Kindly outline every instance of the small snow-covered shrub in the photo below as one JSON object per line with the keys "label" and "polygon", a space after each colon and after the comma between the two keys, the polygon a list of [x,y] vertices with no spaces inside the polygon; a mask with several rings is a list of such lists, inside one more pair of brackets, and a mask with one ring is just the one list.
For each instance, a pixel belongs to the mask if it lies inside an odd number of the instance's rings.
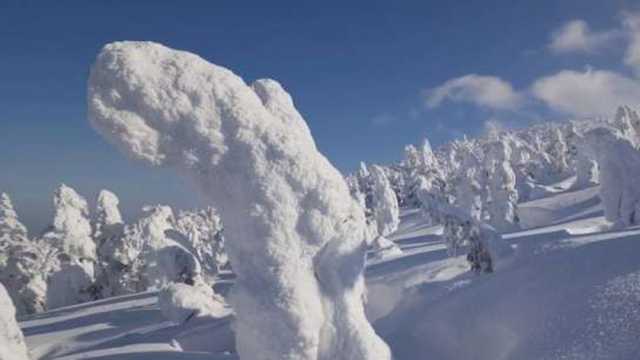
{"label": "small snow-covered shrub", "polygon": [[0,284],[0,360],[28,360],[29,358],[27,349],[23,335],[17,322],[15,316],[15,308],[7,292],[2,284]]}
{"label": "small snow-covered shrub", "polygon": [[218,318],[227,315],[230,311],[225,305],[223,298],[214,293],[211,287],[204,284],[189,285],[180,283],[170,283],[161,289],[158,295],[158,303],[161,311],[165,318],[178,324],[183,323],[194,317],[205,316]]}

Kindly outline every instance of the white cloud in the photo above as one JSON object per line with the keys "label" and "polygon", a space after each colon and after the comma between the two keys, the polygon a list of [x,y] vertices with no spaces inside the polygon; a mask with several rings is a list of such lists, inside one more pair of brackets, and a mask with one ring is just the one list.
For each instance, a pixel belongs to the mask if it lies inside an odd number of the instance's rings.
{"label": "white cloud", "polygon": [[591,31],[587,23],[583,20],[572,20],[567,23],[551,34],[551,42],[548,47],[553,51],[558,53],[569,52],[591,52],[595,51],[620,35],[620,30],[610,30],[598,32]]}
{"label": "white cloud", "polygon": [[552,75],[541,78],[534,82],[531,88],[533,96],[541,100],[552,109],[576,116],[596,116],[601,115],[608,116],[612,115],[618,105],[625,104],[637,104],[640,100],[640,82],[611,71],[599,70],[588,70],[584,72],[565,70]]}
{"label": "white cloud", "polygon": [[514,109],[520,106],[522,102],[522,96],[515,91],[509,83],[497,77],[491,76],[484,76],[473,74],[467,75],[449,80],[437,87],[428,91],[427,98],[427,107],[434,108],[438,106],[444,101],[449,100],[455,102],[469,102],[484,107],[496,109]]}
{"label": "white cloud", "polygon": [[629,66],[635,70],[637,74],[640,74],[640,14],[632,13],[625,13],[623,16],[623,23],[625,32],[629,42],[624,59],[625,64]]}
{"label": "white cloud", "polygon": [[371,120],[371,124],[375,126],[384,126],[394,122],[396,120],[395,116],[392,115],[387,113],[382,113],[374,116]]}

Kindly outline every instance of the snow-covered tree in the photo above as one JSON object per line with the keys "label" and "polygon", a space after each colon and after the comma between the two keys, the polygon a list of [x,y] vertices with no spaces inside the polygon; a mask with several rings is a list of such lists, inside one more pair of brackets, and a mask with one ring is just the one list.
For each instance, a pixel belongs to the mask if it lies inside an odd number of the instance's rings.
{"label": "snow-covered tree", "polygon": [[489,185],[489,202],[487,206],[490,224],[499,231],[507,231],[519,228],[519,220],[517,212],[517,208],[518,194],[515,185],[516,178],[509,162],[510,156],[510,148],[504,138],[497,141],[489,143],[487,152],[486,165],[490,172]]}
{"label": "snow-covered tree", "polygon": [[568,158],[568,147],[563,134],[560,128],[553,128],[551,131],[549,144],[546,152],[550,155],[552,170],[556,176],[561,177],[568,174],[567,173],[569,169]]}
{"label": "snow-covered tree", "polygon": [[114,193],[103,189],[99,193],[96,203],[96,209],[93,220],[93,236],[99,252],[101,247],[107,242],[117,236],[121,236],[124,223],[118,206],[119,204],[119,199]]}
{"label": "snow-covered tree", "polygon": [[181,244],[189,250],[192,254],[196,256],[202,267],[203,275],[206,279],[207,283],[212,283],[219,273],[228,263],[228,257],[225,250],[222,222],[216,209],[212,207],[207,207],[206,209],[191,211],[180,211],[176,219],[175,228],[182,236],[176,236],[182,239]]}
{"label": "snow-covered tree", "polygon": [[458,207],[470,217],[476,221],[481,221],[482,217],[484,190],[486,186],[482,182],[484,178],[482,175],[482,169],[480,161],[472,151],[467,150],[462,161],[461,174],[455,179],[456,187],[456,203]]}
{"label": "snow-covered tree", "polygon": [[295,108],[289,94],[274,80],[258,80],[250,86],[229,70],[209,63],[195,55],[147,42],[123,42],[106,45],[91,71],[88,94],[89,118],[98,131],[130,156],[151,164],[172,166],[193,177],[219,211],[226,229],[227,251],[237,278],[231,298],[236,315],[236,347],[241,359],[391,359],[391,354],[387,346],[375,333],[365,316],[362,298],[364,293],[365,221],[361,207],[352,198],[342,176],[317,149],[306,124]]}
{"label": "snow-covered tree", "polygon": [[640,117],[635,110],[628,106],[619,106],[613,119],[613,126],[618,129],[625,138],[627,138],[636,149],[640,146]]}
{"label": "snow-covered tree", "polygon": [[637,183],[640,178],[640,153],[626,136],[611,128],[600,127],[588,131],[584,137],[585,145],[597,162],[599,166],[600,195],[604,208],[605,218],[617,227],[628,226],[640,223],[640,188]]}
{"label": "snow-covered tree", "polygon": [[22,332],[15,318],[15,307],[5,288],[0,283],[0,360],[29,360],[28,350],[27,349]]}
{"label": "snow-covered tree", "polygon": [[107,190],[101,190],[97,198],[94,216],[92,221],[93,229],[93,237],[97,247],[97,253],[98,261],[96,269],[96,289],[100,297],[108,297],[125,293],[122,289],[123,282],[127,280],[124,277],[122,263],[117,260],[114,256],[114,250],[121,244],[125,235],[125,225],[118,207],[119,203],[118,197],[113,193]]}
{"label": "snow-covered tree", "polygon": [[399,222],[399,208],[396,196],[387,178],[383,169],[376,165],[370,167],[371,180],[373,185],[372,206],[379,236],[386,237],[397,229]]}
{"label": "snow-covered tree", "polygon": [[52,308],[84,302],[96,298],[96,293],[93,287],[94,283],[96,255],[96,246],[93,241],[88,207],[86,200],[70,187],[63,184],[58,187],[54,195],[54,218],[52,226],[44,233],[40,241],[48,243],[59,251],[60,269],[50,275],[48,280],[47,297],[47,307]]}
{"label": "snow-covered tree", "polygon": [[96,259],[96,245],[93,240],[88,206],[86,200],[73,189],[61,183],[54,195],[54,218],[53,223],[42,237],[43,239],[71,257],[87,264],[87,268],[92,270],[93,264]]}
{"label": "snow-covered tree", "polygon": [[5,268],[0,273],[0,280],[6,287],[16,307],[18,314],[30,314],[42,312],[47,310],[47,281],[50,274],[60,269],[59,252],[47,242],[30,240],[16,244],[8,248],[8,260]]}
{"label": "snow-covered tree", "polygon": [[370,175],[372,186],[372,207],[374,219],[376,226],[376,234],[371,244],[374,251],[380,256],[386,256],[401,253],[400,247],[385,238],[397,229],[400,221],[399,216],[399,207],[396,195],[391,186],[382,167],[374,165],[370,167]]}
{"label": "snow-covered tree", "polygon": [[1,193],[0,196],[0,272],[6,264],[7,258],[7,253],[10,246],[17,243],[24,243],[28,238],[27,229],[19,220],[9,196],[5,193]]}

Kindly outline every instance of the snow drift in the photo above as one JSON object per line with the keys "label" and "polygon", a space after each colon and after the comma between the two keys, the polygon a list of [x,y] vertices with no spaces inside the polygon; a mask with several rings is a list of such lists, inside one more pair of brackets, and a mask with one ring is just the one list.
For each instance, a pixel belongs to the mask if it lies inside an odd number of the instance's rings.
{"label": "snow drift", "polygon": [[365,317],[362,301],[364,290],[363,272],[365,251],[364,235],[365,223],[363,211],[352,198],[342,176],[317,149],[305,121],[295,108],[291,98],[278,83],[272,80],[258,80],[250,86],[229,70],[209,63],[195,55],[147,42],[118,42],[104,47],[91,71],[88,88],[89,119],[97,131],[131,157],[155,165],[171,166],[191,176],[219,210],[228,232],[228,254],[237,279],[231,301],[237,314],[236,337],[238,354],[244,359],[390,359],[390,350],[375,333]]}

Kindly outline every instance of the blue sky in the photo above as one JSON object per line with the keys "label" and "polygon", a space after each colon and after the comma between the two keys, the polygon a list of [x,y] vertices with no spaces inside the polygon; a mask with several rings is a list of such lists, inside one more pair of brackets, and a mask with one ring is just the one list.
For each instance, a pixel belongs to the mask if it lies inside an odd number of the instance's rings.
{"label": "blue sky", "polygon": [[[436,145],[466,133],[472,135],[481,132],[486,121],[492,119],[510,126],[521,126],[532,121],[588,116],[573,99],[584,96],[566,93],[585,82],[605,88],[608,94],[586,94],[601,99],[624,93],[625,100],[640,92],[634,69],[640,68],[631,55],[634,28],[631,1],[401,1],[300,2],[296,1],[253,2],[235,1],[64,1],[48,2],[0,0],[0,190],[10,193],[24,221],[38,231],[51,217],[51,192],[62,181],[92,200],[100,188],[110,188],[121,197],[124,215],[136,214],[144,203],[166,203],[179,207],[203,205],[187,183],[167,170],[150,169],[131,163],[94,133],[86,120],[85,92],[88,69],[103,44],[118,40],[150,40],[199,54],[210,61],[229,68],[249,81],[267,76],[279,80],[292,95],[297,106],[308,121],[318,145],[336,166],[347,173],[361,160],[384,163],[400,159],[404,144],[416,143],[426,136]],[[595,109],[607,108],[613,99]]]}

